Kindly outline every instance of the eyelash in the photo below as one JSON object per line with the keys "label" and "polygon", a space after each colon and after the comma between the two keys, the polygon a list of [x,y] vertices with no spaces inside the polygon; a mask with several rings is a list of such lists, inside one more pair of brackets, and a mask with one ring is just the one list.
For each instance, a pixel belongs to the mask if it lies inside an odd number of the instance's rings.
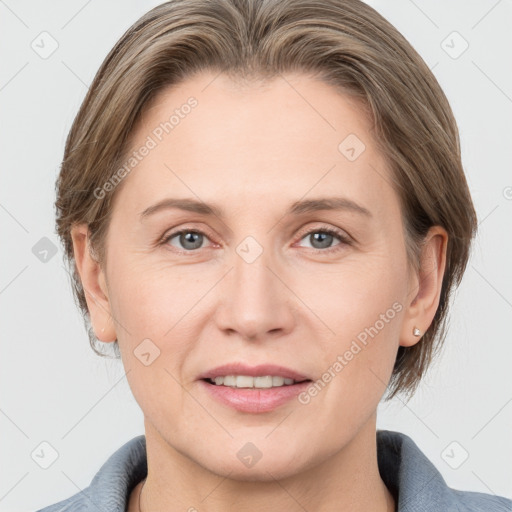
{"label": "eyelash", "polygon": [[[337,237],[341,243],[329,248],[322,249],[308,248],[319,253],[330,254],[338,251],[342,249],[344,245],[352,245],[352,241],[340,230],[327,226],[320,226],[312,229],[300,235],[299,241],[314,233],[325,233]],[[183,229],[176,231],[164,236],[159,243],[159,245],[166,245],[172,238],[185,233],[193,233],[202,235],[209,239],[211,238],[205,233],[203,231],[190,228],[183,228]],[[180,250],[173,247],[173,250],[180,254],[195,255],[201,248],[190,250]]]}

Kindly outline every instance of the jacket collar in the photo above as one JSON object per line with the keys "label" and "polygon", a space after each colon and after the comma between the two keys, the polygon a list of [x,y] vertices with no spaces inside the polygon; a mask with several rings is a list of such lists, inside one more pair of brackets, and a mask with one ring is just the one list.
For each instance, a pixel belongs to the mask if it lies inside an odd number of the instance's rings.
{"label": "jacket collar", "polygon": [[452,491],[448,486],[440,473],[409,436],[399,432],[384,430],[377,430],[377,452],[379,471],[382,479],[395,498],[398,512],[410,512],[422,510],[427,510],[449,512],[458,512],[459,510],[451,495]]}

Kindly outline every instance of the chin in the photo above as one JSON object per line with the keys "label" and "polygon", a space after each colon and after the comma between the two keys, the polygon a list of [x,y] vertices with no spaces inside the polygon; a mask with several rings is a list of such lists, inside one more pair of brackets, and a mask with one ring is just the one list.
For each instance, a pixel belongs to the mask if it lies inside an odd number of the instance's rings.
{"label": "chin", "polygon": [[302,468],[297,467],[293,462],[291,458],[290,459],[278,462],[274,456],[273,460],[264,462],[262,458],[253,467],[245,467],[238,460],[231,464],[226,464],[224,460],[219,466],[214,463],[205,466],[208,470],[220,476],[229,478],[231,480],[243,482],[271,482],[288,478],[299,472]]}
{"label": "chin", "polygon": [[260,449],[250,442],[235,442],[231,445],[221,446],[214,452],[209,452],[207,457],[194,457],[196,462],[212,473],[237,481],[271,482],[277,480],[285,479],[316,465],[317,461],[315,456],[310,460],[299,459],[298,454],[302,452],[302,456],[306,455],[303,450],[296,450],[293,445],[285,446],[275,446],[267,441],[265,446],[260,445]]}

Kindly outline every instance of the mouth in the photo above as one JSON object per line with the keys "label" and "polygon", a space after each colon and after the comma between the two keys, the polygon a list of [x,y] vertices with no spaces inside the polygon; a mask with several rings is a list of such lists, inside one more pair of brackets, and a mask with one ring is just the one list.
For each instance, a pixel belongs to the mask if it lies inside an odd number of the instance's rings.
{"label": "mouth", "polygon": [[312,381],[308,376],[286,367],[273,364],[261,364],[253,366],[240,362],[232,362],[209,370],[198,376],[198,380],[207,397],[214,400],[221,405],[240,412],[249,413],[257,413],[270,412],[285,404],[289,403],[308,387]]}
{"label": "mouth", "polygon": [[306,382],[312,382],[311,379],[297,379],[288,378],[278,375],[264,375],[260,376],[240,375],[226,375],[213,378],[204,378],[200,380],[215,386],[220,386],[238,389],[257,389],[262,390],[269,389],[292,386]]}
{"label": "mouth", "polygon": [[310,380],[308,376],[290,368],[274,364],[261,364],[254,366],[241,362],[232,362],[211,369],[199,375],[198,379],[206,380],[207,378],[211,384],[245,388],[250,387],[264,388],[283,386]]}
{"label": "mouth", "polygon": [[253,368],[243,365],[231,364],[210,371],[200,376],[199,380],[201,387],[209,398],[223,406],[244,413],[261,413],[273,411],[286,404],[291,402],[311,384],[312,380],[292,370],[272,365],[262,365]]}

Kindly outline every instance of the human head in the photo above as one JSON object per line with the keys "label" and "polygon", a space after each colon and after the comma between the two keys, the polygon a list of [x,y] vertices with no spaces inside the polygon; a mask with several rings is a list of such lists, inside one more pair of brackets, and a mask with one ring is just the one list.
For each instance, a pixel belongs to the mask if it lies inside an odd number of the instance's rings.
{"label": "human head", "polygon": [[[121,167],[130,151],[133,133],[144,111],[164,88],[179,84],[197,72],[210,71],[228,76],[241,87],[299,71],[317,77],[357,103],[373,124],[373,139],[392,171],[392,182],[400,199],[408,258],[412,267],[417,269],[423,240],[431,226],[442,226],[448,234],[446,265],[438,307],[432,322],[418,343],[399,348],[393,371],[388,399],[400,392],[412,394],[444,338],[450,294],[463,275],[476,225],[475,214],[462,168],[457,127],[445,95],[425,63],[398,31],[373,9],[360,1],[311,0],[254,2],[245,0],[214,1],[187,0],[164,3],[146,14],[127,31],[108,55],[92,83],[67,139],[62,168],[57,185],[57,228],[70,263],[75,294],[87,322],[89,313],[85,293],[75,265],[71,230],[74,225],[85,223],[89,226],[94,253],[102,263],[107,255],[105,242],[114,200],[123,188],[124,180],[108,192],[103,187]],[[91,343],[97,338],[89,327]]]}

